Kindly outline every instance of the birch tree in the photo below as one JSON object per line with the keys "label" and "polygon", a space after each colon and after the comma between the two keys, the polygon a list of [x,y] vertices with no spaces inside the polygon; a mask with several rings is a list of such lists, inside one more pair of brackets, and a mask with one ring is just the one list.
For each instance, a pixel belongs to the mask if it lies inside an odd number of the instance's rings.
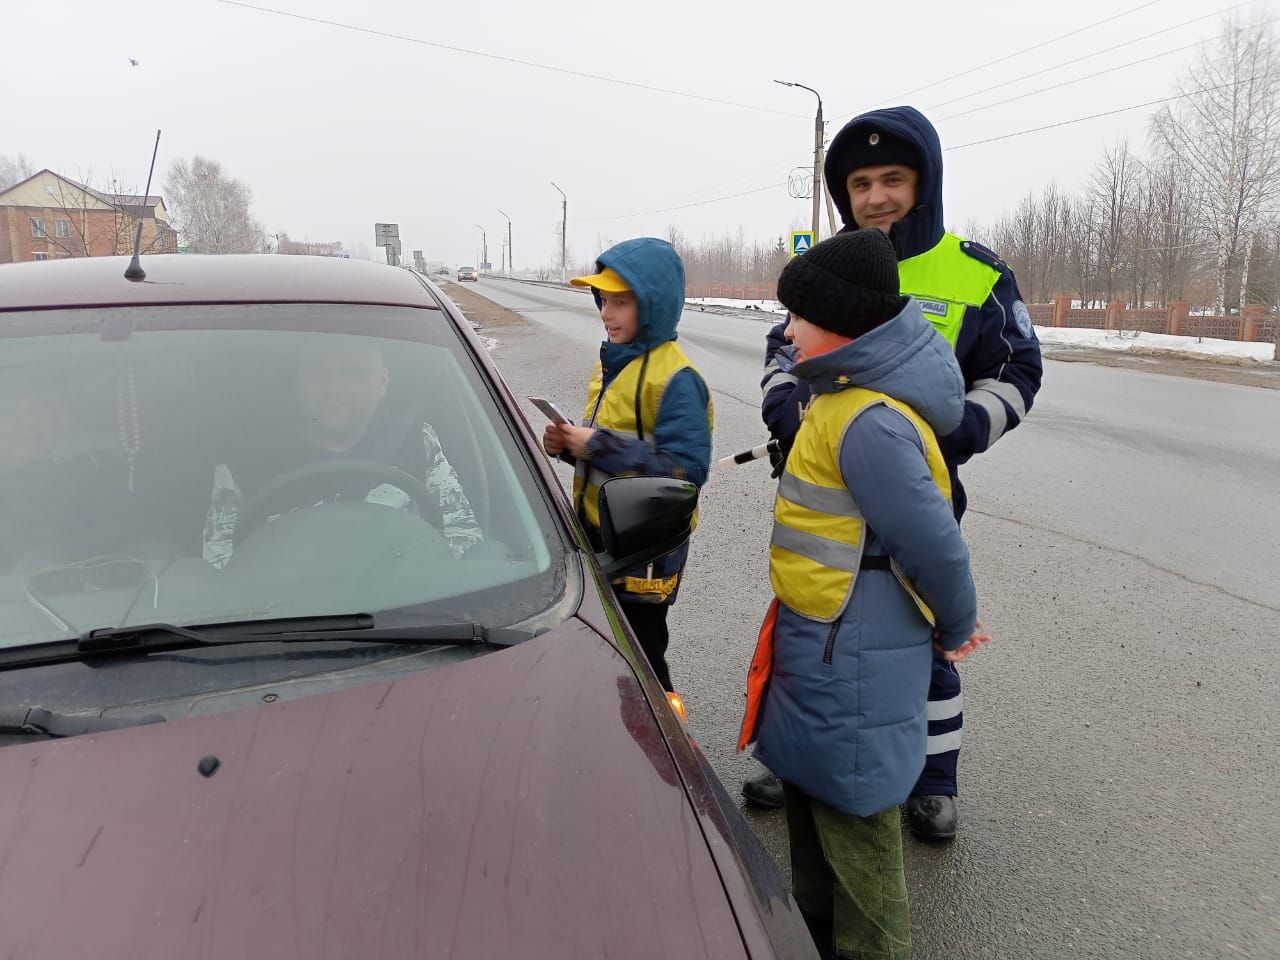
{"label": "birch tree", "polygon": [[0,191],[4,191],[31,176],[36,172],[28,159],[21,152],[12,157],[6,156],[0,156]]}
{"label": "birch tree", "polygon": [[[1178,84],[1179,100],[1158,112],[1153,123],[1153,138],[1166,157],[1176,161],[1187,176],[1206,231],[1214,246],[1215,311],[1225,314],[1229,296],[1235,294],[1237,304],[1244,299],[1249,241],[1258,232],[1262,213],[1276,200],[1280,177],[1280,51],[1274,27],[1260,10],[1244,22],[1234,14],[1227,17],[1221,36],[1201,46],[1195,62]],[[1230,290],[1233,267],[1238,284]]]}
{"label": "birch tree", "polygon": [[165,190],[182,242],[198,253],[228,254],[264,252],[267,248],[266,234],[261,224],[250,215],[252,194],[248,186],[227,174],[216,161],[197,155],[189,162],[183,159],[174,162],[169,171]]}

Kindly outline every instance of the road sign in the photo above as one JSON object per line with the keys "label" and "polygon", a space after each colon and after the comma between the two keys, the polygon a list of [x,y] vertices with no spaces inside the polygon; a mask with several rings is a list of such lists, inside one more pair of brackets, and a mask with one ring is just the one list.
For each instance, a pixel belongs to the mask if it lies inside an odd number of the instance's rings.
{"label": "road sign", "polygon": [[814,235],[813,231],[791,231],[791,256],[795,256],[806,252],[814,245]]}
{"label": "road sign", "polygon": [[385,245],[388,240],[399,238],[398,224],[390,223],[375,223],[375,229],[376,245],[380,246]]}

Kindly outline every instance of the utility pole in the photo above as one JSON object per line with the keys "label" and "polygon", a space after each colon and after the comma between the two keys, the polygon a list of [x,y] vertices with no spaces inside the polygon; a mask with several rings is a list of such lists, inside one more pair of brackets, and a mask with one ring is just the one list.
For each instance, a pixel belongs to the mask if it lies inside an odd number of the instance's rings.
{"label": "utility pole", "polygon": [[507,276],[512,276],[514,272],[513,266],[512,239],[512,226],[510,217],[500,210],[497,211],[508,221],[508,235],[506,247],[507,251]]}
{"label": "utility pole", "polygon": [[482,248],[480,264],[478,265],[477,272],[479,273],[485,271],[485,265],[488,261],[487,250],[487,237],[484,229],[480,224],[474,225],[482,232]]}
{"label": "utility pole", "polygon": [[567,228],[567,197],[558,185],[552,182],[552,186],[560,192],[562,196],[562,206],[561,257],[561,282],[562,284],[567,282],[566,250],[567,246],[566,234]]}
{"label": "utility pole", "polygon": [[[774,82],[786,86],[804,89],[814,94],[817,99],[817,111],[815,119],[813,188],[812,203],[812,228],[815,244],[819,239],[820,217],[822,186],[822,172],[824,129],[822,101],[817,91],[800,83],[774,80]],[[829,212],[834,233],[834,216]]]}

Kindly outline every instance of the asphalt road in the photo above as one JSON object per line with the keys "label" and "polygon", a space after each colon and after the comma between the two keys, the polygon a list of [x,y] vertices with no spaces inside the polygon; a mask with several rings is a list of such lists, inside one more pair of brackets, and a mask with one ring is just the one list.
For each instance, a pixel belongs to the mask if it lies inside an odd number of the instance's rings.
{"label": "asphalt road", "polygon": [[[966,736],[960,767],[961,829],[954,843],[936,847],[905,841],[916,958],[1280,958],[1280,696],[1280,391],[1049,360],[1043,389],[1028,422],[962,471],[971,502],[965,522],[985,622],[997,639],[964,665]],[[745,670],[769,592],[766,550],[773,490],[766,465],[758,463],[720,473],[707,485],[685,586],[672,615],[672,674],[686,698],[695,735],[732,794],[756,765],[734,751]],[[577,412],[601,336],[598,314],[586,293],[487,279],[468,287],[529,320],[486,331],[502,373],[517,395],[542,394]],[[680,339],[713,388],[716,457],[762,442],[758,384],[767,322],[686,310]],[[744,811],[785,869],[786,831],[782,814]]]}

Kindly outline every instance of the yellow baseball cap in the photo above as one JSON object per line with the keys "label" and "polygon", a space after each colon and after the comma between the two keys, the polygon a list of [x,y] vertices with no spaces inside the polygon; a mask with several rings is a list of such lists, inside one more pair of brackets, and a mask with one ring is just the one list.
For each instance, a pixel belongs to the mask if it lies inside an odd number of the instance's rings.
{"label": "yellow baseball cap", "polygon": [[606,267],[598,273],[574,278],[569,281],[571,285],[583,287],[592,287],[605,292],[614,293],[627,292],[631,290],[629,284],[615,271],[611,268]]}

